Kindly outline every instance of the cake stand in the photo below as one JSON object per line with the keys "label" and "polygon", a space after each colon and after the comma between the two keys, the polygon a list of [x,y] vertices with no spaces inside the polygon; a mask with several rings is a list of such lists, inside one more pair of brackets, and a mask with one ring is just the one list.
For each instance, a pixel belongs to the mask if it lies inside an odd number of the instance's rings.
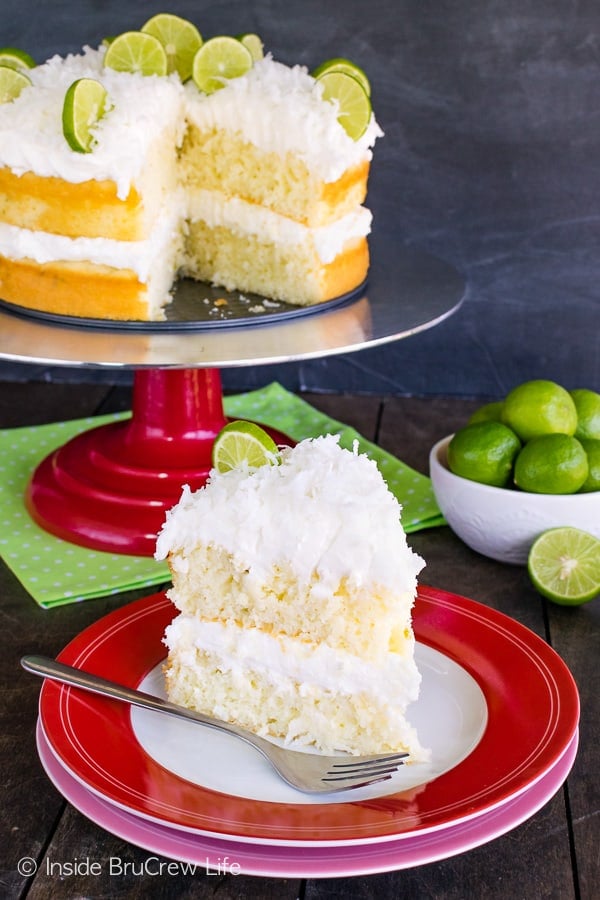
{"label": "cake stand", "polygon": [[[19,311],[5,304],[0,307],[0,359],[57,366],[134,370],[132,418],[92,428],[64,444],[44,459],[32,475],[25,500],[33,519],[47,531],[71,542],[97,550],[148,556],[154,553],[156,537],[167,511],[179,498],[183,483],[200,488],[208,475],[214,438],[226,422],[219,368],[291,362],[360,350],[405,338],[443,321],[461,305],[465,282],[453,267],[424,253],[390,247],[386,264],[372,265],[368,284],[348,297],[307,309],[264,303],[262,299],[227,293],[189,282],[180,283],[167,323],[113,325]],[[285,442],[285,436],[274,433],[277,442]]]}

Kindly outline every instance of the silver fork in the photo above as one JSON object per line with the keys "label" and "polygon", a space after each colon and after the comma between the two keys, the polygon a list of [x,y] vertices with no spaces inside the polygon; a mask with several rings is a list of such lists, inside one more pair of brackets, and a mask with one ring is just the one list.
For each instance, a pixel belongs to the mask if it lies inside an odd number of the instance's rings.
{"label": "silver fork", "polygon": [[401,752],[384,755],[358,756],[327,756],[283,748],[238,726],[197,713],[150,694],[135,690],[46,657],[29,655],[21,659],[22,667],[32,673],[143,708],[165,713],[232,734],[254,747],[268,760],[283,779],[293,787],[307,793],[328,793],[359,788],[390,779],[409,754]]}

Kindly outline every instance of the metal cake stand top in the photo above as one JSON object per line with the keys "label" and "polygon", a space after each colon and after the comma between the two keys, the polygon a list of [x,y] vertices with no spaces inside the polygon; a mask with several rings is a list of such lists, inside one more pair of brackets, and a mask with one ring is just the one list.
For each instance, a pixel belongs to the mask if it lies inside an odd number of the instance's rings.
{"label": "metal cake stand top", "polygon": [[[303,309],[263,304],[251,298],[238,305],[234,296],[188,283],[178,287],[169,322],[129,325],[71,320],[65,317],[37,316],[3,306],[0,310],[0,358],[21,362],[67,366],[145,368],[188,368],[229,367],[286,362],[354,351],[404,338],[444,321],[461,305],[464,292],[464,279],[452,266],[425,253],[409,249],[388,247],[383,264],[372,264],[368,283],[353,295],[337,302]],[[202,311],[203,319],[195,322],[191,307]]]}

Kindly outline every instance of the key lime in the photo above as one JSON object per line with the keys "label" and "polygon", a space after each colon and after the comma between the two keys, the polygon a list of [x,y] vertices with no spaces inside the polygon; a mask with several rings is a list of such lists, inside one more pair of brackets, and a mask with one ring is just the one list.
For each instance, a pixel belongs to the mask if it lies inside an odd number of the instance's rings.
{"label": "key lime", "polygon": [[142,32],[152,35],[160,41],[166,51],[167,59],[167,73],[177,71],[182,81],[186,81],[191,77],[194,57],[203,42],[201,34],[192,22],[173,14],[161,13],[150,18],[141,28]]}
{"label": "key lime", "polygon": [[30,86],[32,82],[27,75],[9,66],[4,65],[0,65],[0,103],[4,103],[9,102],[17,98],[25,87]]}
{"label": "key lime", "polygon": [[36,64],[33,58],[27,53],[17,48],[9,47],[0,48],[0,65],[19,70],[33,68]]}
{"label": "key lime", "polygon": [[279,459],[279,452],[275,441],[259,426],[253,423],[245,421],[234,421],[229,423],[220,431],[215,440],[212,452],[212,460],[214,468],[220,473],[224,473],[239,467],[255,469],[266,464],[276,464]]}
{"label": "key lime", "polygon": [[348,74],[355,78],[361,85],[369,98],[371,95],[371,87],[369,79],[364,70],[349,60],[341,57],[328,60],[322,63],[311,73],[314,78],[317,79],[327,72],[333,71]]}
{"label": "key lime", "polygon": [[349,136],[354,140],[358,140],[365,132],[371,119],[372,111],[369,97],[359,81],[353,76],[344,72],[334,71],[327,71],[316,80],[323,88],[322,98],[327,101],[337,101],[338,107],[338,120]]}
{"label": "key lime", "polygon": [[234,37],[224,36],[216,36],[206,41],[196,53],[193,63],[192,77],[198,88],[205,93],[210,94],[224,87],[228,80],[242,76],[252,67],[253,61],[251,51]]}
{"label": "key lime", "polygon": [[540,379],[526,382],[514,388],[505,398],[502,415],[503,422],[514,430],[523,442],[545,434],[558,433],[573,435],[577,426],[577,412],[573,399],[567,390],[555,382]]}
{"label": "key lime", "polygon": [[99,81],[89,78],[81,78],[71,84],[66,93],[63,106],[62,119],[63,133],[70,147],[75,151],[85,153],[91,152],[94,140],[93,130],[105,111],[107,93],[105,88]]}
{"label": "key lime", "polygon": [[587,456],[581,443],[575,437],[565,434],[555,433],[534,438],[525,444],[515,460],[514,473],[515,484],[523,491],[550,494],[571,494],[577,492],[585,482],[589,471]]}
{"label": "key lime", "polygon": [[494,401],[482,405],[472,414],[468,420],[467,424],[475,424],[479,422],[496,421],[500,422],[503,405],[503,401]]}
{"label": "key lime", "polygon": [[264,46],[262,41],[259,36],[253,33],[245,33],[237,36],[237,38],[249,51],[254,62],[258,61],[264,57]]}
{"label": "key lime", "polygon": [[115,70],[124,72],[137,73],[147,76],[154,75],[163,76],[167,74],[167,54],[161,42],[153,35],[137,31],[129,31],[119,35],[112,40],[107,47],[104,59],[104,65]]}
{"label": "key lime", "polygon": [[464,427],[455,433],[449,443],[447,453],[448,466],[453,473],[467,479],[489,485],[500,487],[507,485],[511,478],[514,461],[521,448],[521,442],[511,429],[499,422],[480,422]]}
{"label": "key lime", "polygon": [[582,388],[570,391],[570,394],[575,404],[578,419],[574,437],[596,440],[600,440],[600,394],[592,390]]}
{"label": "key lime", "polygon": [[586,492],[600,491],[600,440],[595,440],[582,438],[580,442],[587,456],[588,462],[588,476],[579,491]]}
{"label": "key lime", "polygon": [[534,541],[528,556],[528,571],[532,582],[540,594],[561,605],[570,606],[577,606],[589,601],[600,594],[600,539],[586,532],[572,527],[565,526],[551,529],[544,532]]}

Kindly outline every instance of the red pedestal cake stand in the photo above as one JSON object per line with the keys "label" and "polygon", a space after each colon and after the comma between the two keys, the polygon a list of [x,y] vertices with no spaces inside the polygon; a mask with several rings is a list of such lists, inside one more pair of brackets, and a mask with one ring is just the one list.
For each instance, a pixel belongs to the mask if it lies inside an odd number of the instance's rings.
{"label": "red pedestal cake stand", "polygon": [[[34,472],[26,492],[26,505],[33,519],[46,530],[66,540],[96,549],[139,555],[152,555],[165,514],[179,499],[184,483],[195,490],[204,484],[210,470],[212,448],[215,437],[228,420],[224,417],[220,374],[217,369],[153,369],[135,371],[131,418],[93,428],[75,437],[46,457]],[[277,443],[290,442],[280,433],[269,429]]]}
{"label": "red pedestal cake stand", "polygon": [[[134,371],[132,418],[93,428],[74,438],[45,458],[33,474],[26,492],[27,507],[34,520],[53,535],[93,549],[135,555],[152,555],[165,512],[178,501],[184,483],[195,489],[204,483],[210,468],[213,439],[226,422],[219,368],[306,360],[376,346],[418,333],[446,319],[462,304],[465,280],[449,265],[426,254],[398,248],[392,234],[383,234],[375,249],[370,283],[350,298],[307,310],[259,314],[238,308],[235,322],[194,321],[197,309],[211,310],[210,300],[197,297],[201,287],[183,283],[169,312],[182,319],[128,330],[101,323],[82,323],[21,311],[0,302],[0,357],[15,362],[74,367],[128,368]],[[278,443],[286,443],[285,436],[272,431]]]}

